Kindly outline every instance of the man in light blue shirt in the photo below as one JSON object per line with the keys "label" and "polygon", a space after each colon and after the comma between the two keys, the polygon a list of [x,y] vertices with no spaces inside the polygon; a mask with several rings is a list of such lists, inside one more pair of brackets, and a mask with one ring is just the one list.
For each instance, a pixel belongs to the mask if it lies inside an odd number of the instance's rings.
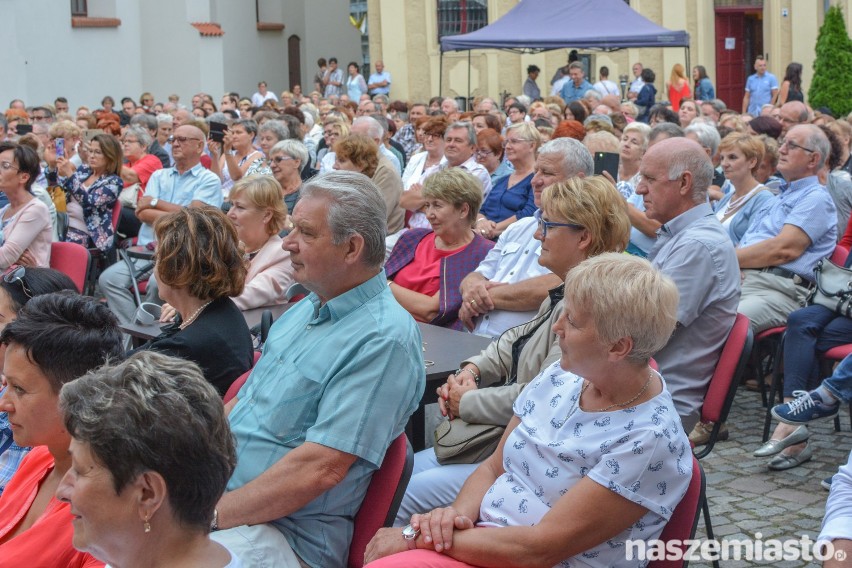
{"label": "man in light blue shirt", "polygon": [[385,253],[386,215],[384,202],[372,181],[358,173],[336,171],[316,177],[304,186],[292,216],[294,226],[282,245],[291,255],[295,280],[312,293],[288,311],[272,327],[262,355],[244,386],[226,408],[237,447],[237,466],[215,513],[214,528],[226,528],[211,535],[241,558],[245,566],[345,566],[355,516],[361,506],[373,472],[377,471],[391,442],[400,435],[423,394],[426,379],[421,337],[414,319],[393,299],[383,267]]}
{"label": "man in light blue shirt", "polygon": [[370,75],[368,79],[368,91],[371,96],[374,96],[378,94],[388,95],[389,93],[391,82],[391,77],[389,73],[385,71],[383,61],[379,60],[375,64],[376,72]]}
{"label": "man in light blue shirt", "polygon": [[755,117],[760,116],[761,107],[765,104],[775,104],[779,90],[777,78],[772,74],[766,71],[766,60],[762,57],[758,57],[755,62],[754,67],[756,73],[748,77],[745,88],[745,93],[743,101],[743,114],[747,113]]}
{"label": "man in light blue shirt", "polygon": [[[205,137],[202,129],[186,123],[175,130],[172,151],[176,166],[155,171],[149,179],[144,195],[137,204],[136,215],[142,222],[137,239],[138,246],[144,246],[154,241],[153,223],[161,216],[188,206],[209,205],[220,208],[223,198],[220,179],[201,165],[200,160],[205,144]],[[116,262],[99,276],[99,283],[110,308],[117,316],[121,324],[131,323],[137,307],[130,289],[131,283],[130,271],[125,262]],[[157,288],[151,278],[145,300],[159,303]],[[138,268],[148,262],[141,260],[134,260]]]}
{"label": "man in light blue shirt", "polygon": [[569,65],[569,76],[570,80],[565,83],[562,87],[560,94],[566,104],[582,98],[586,92],[593,89],[593,85],[586,80],[584,76],[584,71],[582,65],[578,62],[574,62]]}
{"label": "man in light blue shirt", "polygon": [[819,260],[831,256],[836,245],[837,223],[835,206],[829,193],[818,181],[817,174],[823,166],[830,151],[830,145],[826,136],[818,127],[811,125],[799,125],[791,128],[779,150],[778,170],[782,173],[787,184],[782,187],[780,194],[768,201],[768,205],[756,214],[739,244],[737,255],[744,277],[742,295],[738,311],[749,317],[754,333],[785,324],[789,314],[803,305],[806,297],[814,282],[814,269]]}

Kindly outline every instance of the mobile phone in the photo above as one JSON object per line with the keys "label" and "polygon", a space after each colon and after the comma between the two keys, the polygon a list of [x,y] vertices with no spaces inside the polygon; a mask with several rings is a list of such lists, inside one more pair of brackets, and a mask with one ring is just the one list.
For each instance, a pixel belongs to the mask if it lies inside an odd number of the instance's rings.
{"label": "mobile phone", "polygon": [[594,157],[594,171],[595,175],[600,175],[604,172],[608,173],[615,179],[617,179],[619,162],[619,154],[610,152],[595,152]]}
{"label": "mobile phone", "polygon": [[31,124],[19,123],[16,126],[16,134],[20,136],[33,132],[33,127]]}
{"label": "mobile phone", "polygon": [[228,127],[227,124],[213,121],[209,122],[210,132],[210,139],[214,141],[219,143],[223,142],[224,138],[224,134]]}
{"label": "mobile phone", "polygon": [[56,157],[65,157],[65,142],[64,138],[56,138],[54,141],[56,153]]}

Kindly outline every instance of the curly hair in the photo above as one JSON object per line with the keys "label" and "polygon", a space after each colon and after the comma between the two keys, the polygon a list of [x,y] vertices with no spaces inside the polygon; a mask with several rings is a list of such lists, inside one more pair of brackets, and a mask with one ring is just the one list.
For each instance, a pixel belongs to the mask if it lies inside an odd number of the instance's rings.
{"label": "curly hair", "polygon": [[227,296],[233,297],[242,294],[247,272],[247,265],[240,247],[235,227],[220,209],[208,206],[184,208],[160,217],[153,226],[158,244],[156,254],[156,272],[158,280],[171,287],[186,290],[191,296],[203,300],[212,300]]}
{"label": "curly hair", "polygon": [[337,157],[345,159],[352,162],[366,176],[372,178],[378,166],[379,157],[378,154],[378,147],[374,141],[369,136],[358,134],[351,134],[336,142],[333,149]]}

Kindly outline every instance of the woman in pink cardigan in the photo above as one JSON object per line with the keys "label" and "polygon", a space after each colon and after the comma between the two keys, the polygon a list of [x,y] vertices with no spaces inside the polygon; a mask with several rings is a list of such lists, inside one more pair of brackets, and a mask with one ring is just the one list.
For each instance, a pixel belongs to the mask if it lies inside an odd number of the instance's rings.
{"label": "woman in pink cardigan", "polygon": [[52,227],[48,208],[31,194],[31,187],[39,172],[39,158],[35,151],[28,147],[9,142],[2,142],[0,146],[0,189],[8,198],[9,204],[0,210],[0,270],[16,264],[44,267],[49,267],[52,232]]}

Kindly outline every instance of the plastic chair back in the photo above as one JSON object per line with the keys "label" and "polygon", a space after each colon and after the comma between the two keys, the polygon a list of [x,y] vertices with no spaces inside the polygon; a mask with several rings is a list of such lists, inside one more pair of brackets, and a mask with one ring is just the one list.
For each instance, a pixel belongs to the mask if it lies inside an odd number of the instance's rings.
{"label": "plastic chair back", "polygon": [[82,293],[86,285],[91,263],[91,258],[88,250],[83,246],[75,243],[65,242],[52,242],[51,247],[50,268],[54,269],[65,274],[71,278],[80,293]]}

